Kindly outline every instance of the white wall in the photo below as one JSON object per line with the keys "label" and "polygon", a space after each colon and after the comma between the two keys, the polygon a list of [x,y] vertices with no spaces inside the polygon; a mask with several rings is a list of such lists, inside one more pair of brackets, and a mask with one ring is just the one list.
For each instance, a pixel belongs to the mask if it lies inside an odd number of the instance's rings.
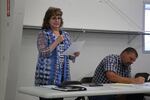
{"label": "white wall", "polygon": [[[132,75],[133,75],[137,72],[149,72],[150,74],[150,66],[149,68],[150,62],[146,59],[150,59],[150,55],[142,53],[142,37],[140,36],[135,37],[129,45],[128,43],[128,35],[122,35],[108,34],[88,33],[82,33],[80,34],[71,32],[72,40],[74,40],[79,36],[78,40],[85,40],[85,45],[84,45],[82,50],[81,51],[81,55],[76,59],[76,63],[75,64],[71,63],[71,70],[72,80],[80,80],[82,77],[87,76],[92,76],[98,64],[103,57],[107,55],[112,53],[115,54],[120,54],[121,51],[128,46],[132,46],[137,49],[139,53],[139,57],[135,63],[133,64],[132,71]],[[34,81],[34,74],[36,65],[37,55],[36,41],[38,30],[34,30],[32,29],[30,30],[24,29],[22,41],[21,53],[20,64],[19,72],[18,85],[21,86],[32,86]],[[17,94],[17,96],[16,100],[36,100],[39,98],[21,94]]]}
{"label": "white wall", "polygon": [[[21,53],[19,62],[19,66],[20,66],[18,70],[19,70],[18,73],[19,73],[18,78],[18,87],[23,86],[29,86],[33,85],[34,79],[34,75],[36,60],[37,55],[36,48],[36,32],[32,31],[28,30],[30,31],[23,32],[22,42]],[[24,97],[29,97],[23,94],[18,93],[18,96],[17,94],[16,100],[31,100],[33,99],[23,98]]]}
{"label": "white wall", "polygon": [[0,18],[0,56],[0,100],[15,100],[17,88],[18,70],[18,62],[19,58],[21,41],[22,37],[23,18],[24,12],[24,0],[10,0],[10,16],[7,16],[7,9],[6,11],[7,5],[7,0],[1,0],[0,5],[0,13],[1,11]]}
{"label": "white wall", "polygon": [[[22,30],[25,1],[23,0],[11,0],[11,16],[9,17],[6,16],[6,0],[0,0],[0,13],[1,11],[0,18],[0,100],[15,100],[15,94],[16,96],[16,100],[34,100],[38,98],[34,97],[18,93],[18,91],[16,95],[16,90],[21,86],[29,86],[33,85],[36,60],[37,53],[36,50],[36,35],[37,31],[32,31],[26,30],[25,29],[22,37]],[[150,66],[149,68],[150,62],[146,59],[150,58],[149,54],[143,54],[141,50],[142,50],[142,40],[140,36],[136,37],[132,42],[131,44],[127,44],[128,38],[127,40],[127,36],[122,35],[116,36],[118,35],[104,35],[91,33],[85,34],[80,36],[79,40],[86,40],[85,46],[83,48],[80,56],[77,60],[75,64],[71,64],[71,68],[72,78],[74,80],[80,79],[82,77],[86,75],[92,75],[94,70],[96,67],[99,61],[106,55],[110,53],[117,53],[121,52],[121,50],[127,46],[132,46],[139,50],[139,57],[133,66],[133,74],[139,71],[145,71],[149,72],[150,70]],[[142,11],[142,9],[136,11],[136,14],[133,13],[135,12],[128,14],[137,21],[138,25],[143,26],[142,13],[137,13]],[[21,51],[21,55],[20,52],[20,44],[22,40]],[[82,69],[85,71],[83,72],[82,72],[78,69]],[[72,34],[72,36],[77,37],[77,35]],[[108,22],[110,26],[114,24],[112,24]],[[120,2],[123,0],[117,0]],[[128,0],[129,2],[130,4],[131,0]],[[141,2],[143,2],[143,0],[139,0]],[[148,0],[144,0],[145,1],[150,1]]]}
{"label": "white wall", "polygon": [[[143,29],[143,24],[141,24],[143,20],[142,21],[143,15],[143,0],[26,0],[25,14],[24,21],[24,25],[37,26],[41,26],[45,11],[47,10],[49,6],[51,6],[60,7],[63,11],[63,18],[65,22],[64,25],[65,28],[76,28],[91,29],[110,30],[117,30],[136,31],[142,31]],[[34,3],[34,7],[33,5]]]}

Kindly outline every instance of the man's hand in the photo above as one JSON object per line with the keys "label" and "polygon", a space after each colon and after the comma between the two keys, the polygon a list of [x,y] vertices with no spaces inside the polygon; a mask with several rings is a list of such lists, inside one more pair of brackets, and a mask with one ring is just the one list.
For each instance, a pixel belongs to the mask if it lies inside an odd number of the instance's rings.
{"label": "man's hand", "polygon": [[143,77],[138,77],[134,79],[133,78],[133,83],[137,84],[141,84],[145,82],[145,78]]}
{"label": "man's hand", "polygon": [[143,77],[131,78],[119,76],[119,75],[111,71],[107,71],[106,74],[107,78],[111,81],[117,83],[124,83],[131,84],[129,83],[134,84],[141,84],[145,82],[145,78]]}

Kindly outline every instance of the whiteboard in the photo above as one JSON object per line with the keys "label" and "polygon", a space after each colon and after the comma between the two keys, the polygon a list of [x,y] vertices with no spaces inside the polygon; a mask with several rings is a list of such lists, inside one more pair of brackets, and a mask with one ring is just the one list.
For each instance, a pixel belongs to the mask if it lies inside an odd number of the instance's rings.
{"label": "whiteboard", "polygon": [[23,24],[27,26],[41,26],[44,15],[49,6],[57,7],[61,8],[63,12],[64,25],[62,26],[65,28],[71,28],[88,29],[107,30],[111,30],[130,31],[142,31],[143,29],[143,4],[142,0],[26,0],[25,11],[24,20]]}

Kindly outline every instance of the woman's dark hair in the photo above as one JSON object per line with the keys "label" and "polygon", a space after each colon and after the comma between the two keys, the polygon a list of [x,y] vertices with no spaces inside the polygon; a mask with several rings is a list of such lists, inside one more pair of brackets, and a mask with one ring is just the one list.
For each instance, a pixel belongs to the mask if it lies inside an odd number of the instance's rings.
{"label": "woman's dark hair", "polygon": [[137,56],[135,57],[138,57],[138,53],[137,53],[136,49],[135,49],[131,47],[127,47],[127,48],[123,50],[121,54],[125,52],[129,53],[133,53]]}
{"label": "woman's dark hair", "polygon": [[50,28],[50,26],[49,21],[52,16],[61,16],[61,22],[60,26],[61,28],[63,24],[63,20],[62,17],[63,13],[60,8],[53,7],[49,7],[45,14],[43,21],[42,28],[42,29],[46,29]]}

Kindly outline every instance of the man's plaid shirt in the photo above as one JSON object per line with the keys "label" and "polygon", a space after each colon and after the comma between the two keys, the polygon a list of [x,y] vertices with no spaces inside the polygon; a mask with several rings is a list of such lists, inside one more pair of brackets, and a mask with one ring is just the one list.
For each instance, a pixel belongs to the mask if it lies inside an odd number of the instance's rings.
{"label": "man's plaid shirt", "polygon": [[114,72],[123,77],[131,77],[131,67],[129,66],[124,66],[122,62],[121,61],[120,55],[116,55],[112,54],[113,55],[109,55],[104,58],[100,63],[96,69],[96,70],[93,77],[93,82],[96,83],[113,83],[109,80],[108,80],[105,73],[108,71],[110,71]]}

